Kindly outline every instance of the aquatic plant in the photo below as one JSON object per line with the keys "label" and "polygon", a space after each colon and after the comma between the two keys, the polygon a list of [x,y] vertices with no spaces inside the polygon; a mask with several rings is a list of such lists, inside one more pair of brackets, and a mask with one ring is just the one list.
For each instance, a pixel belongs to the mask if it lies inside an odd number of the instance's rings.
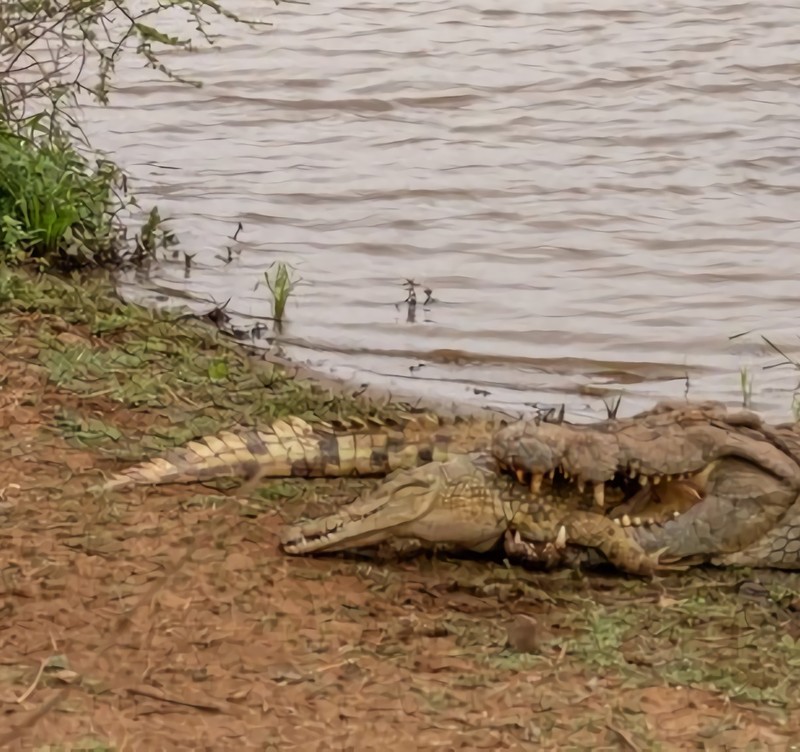
{"label": "aquatic plant", "polygon": [[[272,264],[264,274],[266,284],[272,296],[272,318],[279,327],[283,323],[285,308],[289,298],[299,280],[293,277],[290,273],[288,265],[283,262],[277,262]],[[275,268],[274,272],[270,273],[273,268]]]}

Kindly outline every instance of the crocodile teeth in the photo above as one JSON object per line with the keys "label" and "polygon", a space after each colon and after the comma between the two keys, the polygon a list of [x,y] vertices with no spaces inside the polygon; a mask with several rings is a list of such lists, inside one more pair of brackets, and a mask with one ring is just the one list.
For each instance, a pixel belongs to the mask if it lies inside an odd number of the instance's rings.
{"label": "crocodile teeth", "polygon": [[514,543],[518,545],[522,545],[522,539],[519,530],[515,531],[514,539]]}
{"label": "crocodile teeth", "polygon": [[626,514],[622,516],[621,522],[622,526],[628,527],[631,526],[631,521],[630,517]]}
{"label": "crocodile teeth", "polygon": [[516,477],[518,481],[521,485],[525,483],[525,473],[522,469],[517,469],[516,472]]}
{"label": "crocodile teeth", "polygon": [[543,482],[544,476],[542,473],[533,473],[531,480],[530,489],[532,493],[537,494],[540,490]]}
{"label": "crocodile teeth", "polygon": [[661,477],[657,475],[653,477],[652,481],[653,485],[657,485],[660,483],[661,479]]}
{"label": "crocodile teeth", "polygon": [[585,491],[586,483],[583,479],[579,478],[576,481],[576,485],[579,492],[579,493],[583,493]]}
{"label": "crocodile teeth", "polygon": [[644,487],[648,485],[648,480],[647,476],[643,475],[641,475],[639,479],[639,481],[640,485]]}
{"label": "crocodile teeth", "polygon": [[594,502],[598,507],[603,508],[605,501],[605,486],[603,482],[599,483],[595,483],[593,490]]}
{"label": "crocodile teeth", "polygon": [[676,511],[673,511],[673,518],[676,519],[680,516],[680,512],[678,510],[674,510]]}
{"label": "crocodile teeth", "polygon": [[614,518],[613,521],[617,526],[620,526],[621,524],[620,519],[618,518]]}
{"label": "crocodile teeth", "polygon": [[642,525],[642,520],[641,518],[637,516],[632,519],[632,521],[633,525],[638,527]]}
{"label": "crocodile teeth", "polygon": [[555,476],[555,469],[550,469],[545,475],[549,478],[547,479],[553,480]]}
{"label": "crocodile teeth", "polygon": [[570,473],[565,469],[566,468],[562,469],[562,474],[564,478],[564,479],[569,480],[570,476]]}
{"label": "crocodile teeth", "polygon": [[555,547],[558,549],[562,549],[566,546],[567,538],[567,534],[565,526],[562,525],[559,530],[557,536],[555,540]]}

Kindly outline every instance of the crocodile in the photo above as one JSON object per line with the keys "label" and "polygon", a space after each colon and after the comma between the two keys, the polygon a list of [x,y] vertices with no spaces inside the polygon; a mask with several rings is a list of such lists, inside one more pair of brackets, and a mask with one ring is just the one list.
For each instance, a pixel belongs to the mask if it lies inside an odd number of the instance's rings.
{"label": "crocodile", "polygon": [[[587,425],[538,421],[519,422],[497,432],[491,450],[536,490],[547,476],[553,476],[552,483],[573,481],[575,487],[587,483],[628,487],[627,500],[609,511],[609,516],[625,528],[630,539],[651,554],[659,552],[658,563],[676,562],[800,570],[800,426],[794,422],[771,426],[750,410],[729,411],[722,402],[687,403],[661,402],[652,409],[623,420],[609,420]],[[521,556],[527,550],[523,534],[511,551]],[[583,550],[583,560],[592,558],[593,551]],[[535,546],[530,551],[534,561],[539,553]]]}
{"label": "crocodile", "polygon": [[[104,484],[104,490],[122,490],[134,485],[201,482],[220,477],[243,477],[251,482],[268,477],[385,477],[382,485],[316,525],[286,527],[281,538],[285,553],[300,554],[371,546],[398,538],[410,544],[404,548],[434,548],[439,550],[485,552],[502,540],[510,553],[518,546],[506,531],[525,528],[527,541],[562,548],[568,539],[577,545],[596,545],[603,555],[621,569],[636,574],[650,574],[657,565],[605,515],[596,513],[597,497],[575,499],[572,493],[534,495],[512,474],[505,472],[491,452],[493,438],[511,423],[501,416],[444,418],[425,412],[404,412],[387,419],[370,418],[310,423],[294,415],[257,430],[227,431],[204,437],[117,473]],[[607,501],[624,502],[623,494],[611,490]],[[530,548],[519,557],[532,562]]]}
{"label": "crocodile", "polygon": [[[594,549],[619,569],[633,574],[650,575],[659,569],[657,558],[649,556],[641,546],[631,541],[625,529],[597,510],[595,499],[589,495],[576,495],[569,489],[546,489],[534,494],[511,474],[504,472],[496,459],[485,453],[474,453],[428,463],[416,468],[396,470],[376,489],[330,515],[303,524],[288,526],[281,533],[282,548],[289,554],[338,551],[373,546],[397,538],[407,541],[406,550],[430,548],[452,552],[460,551],[487,552],[501,542],[509,555],[533,562],[534,556],[530,547],[520,549],[519,534],[524,531],[525,541],[545,547],[537,555],[537,561],[554,564],[563,558],[560,552],[567,544]],[[614,493],[614,498],[623,501],[623,496]]]}
{"label": "crocodile", "polygon": [[284,552],[295,555],[369,547],[400,538],[422,548],[483,552],[501,544],[509,556],[546,567],[570,561],[589,564],[604,560],[626,572],[648,575],[665,567],[703,563],[800,569],[800,436],[792,425],[770,427],[750,411],[729,412],[720,402],[664,403],[632,417],[581,425],[542,419],[515,421],[476,418],[447,421],[429,414],[410,414],[391,421],[359,420],[311,424],[297,417],[277,421],[264,429],[206,437],[115,475],[105,486],[116,490],[130,485],[200,481],[227,474],[250,478],[291,476],[310,477],[360,475],[387,476],[376,489],[330,515],[286,527],[280,536]]}

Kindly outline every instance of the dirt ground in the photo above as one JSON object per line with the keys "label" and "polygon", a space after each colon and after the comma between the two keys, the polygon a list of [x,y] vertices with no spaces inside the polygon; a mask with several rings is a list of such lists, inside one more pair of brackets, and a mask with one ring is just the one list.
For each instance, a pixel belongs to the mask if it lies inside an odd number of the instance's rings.
{"label": "dirt ground", "polygon": [[258,424],[292,412],[308,418],[371,408],[259,363],[199,322],[159,317],[118,303],[103,281],[72,283],[0,274],[0,742],[0,749],[21,750],[631,750],[800,750],[800,576],[781,573],[704,569],[647,583],[611,573],[531,572],[498,559],[453,559],[425,556],[385,564],[351,556],[293,558],[280,553],[276,538],[283,521],[321,512],[354,496],[368,481],[274,481],[239,497],[236,484],[170,487],[104,495],[93,490],[111,471],[196,435],[230,426]]}

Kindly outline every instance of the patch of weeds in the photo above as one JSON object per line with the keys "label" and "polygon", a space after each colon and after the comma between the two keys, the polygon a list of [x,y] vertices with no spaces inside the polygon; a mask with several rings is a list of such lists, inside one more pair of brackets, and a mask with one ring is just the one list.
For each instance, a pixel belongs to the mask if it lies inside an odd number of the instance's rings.
{"label": "patch of weeds", "polygon": [[11,273],[6,266],[0,264],[0,311],[4,307],[8,305],[20,295],[22,290],[22,284],[19,276]]}
{"label": "patch of weeds", "polygon": [[94,447],[112,442],[116,444],[124,438],[120,430],[102,420],[95,418],[86,418],[73,411],[61,410],[55,414],[55,425],[67,441],[80,447]]}
{"label": "patch of weeds", "polygon": [[[711,689],[735,700],[749,700],[779,707],[789,705],[800,690],[800,642],[786,632],[786,618],[771,607],[743,601],[718,583],[716,590],[704,590],[686,598],[654,602],[645,600],[635,605],[603,606],[592,602],[562,625],[574,635],[565,644],[567,655],[579,661],[593,672],[612,670],[627,686],[649,686],[654,681],[663,681],[673,685]],[[549,647],[558,647],[554,640]]]}
{"label": "patch of weeds", "polygon": [[567,653],[580,656],[587,663],[593,667],[602,668],[622,668],[626,663],[621,648],[626,634],[630,628],[635,614],[627,613],[628,609],[620,609],[610,613],[603,610],[589,609],[585,615],[586,619],[585,626],[579,636],[566,642],[565,646]]}
{"label": "patch of weeds", "polygon": [[120,376],[127,380],[129,373],[135,386],[135,373],[142,362],[140,358],[127,353],[114,350],[98,350],[86,345],[78,344],[62,346],[53,341],[52,347],[44,348],[40,351],[38,359],[47,370],[51,381],[58,386],[85,396],[103,394],[119,401],[125,401],[126,396],[133,405],[140,404],[135,389],[128,390],[124,384],[120,383]]}
{"label": "patch of weeds", "polygon": [[503,672],[515,672],[532,670],[542,663],[542,657],[531,653],[522,653],[514,650],[504,649],[500,651],[492,653],[483,653],[477,657],[480,663]]}
{"label": "patch of weeds", "polygon": [[115,312],[107,314],[99,314],[96,318],[91,329],[92,335],[101,335],[108,334],[125,329],[131,323],[131,319],[127,312]]}
{"label": "patch of weeds", "polygon": [[[235,343],[206,324],[174,312],[156,312],[123,303],[115,295],[107,276],[99,274],[92,278],[55,279],[47,275],[34,275],[14,270],[13,295],[6,307],[17,319],[17,328],[24,327],[27,312],[35,314],[28,331],[42,343],[38,357],[60,388],[85,396],[102,396],[132,407],[152,408],[160,424],[199,426],[198,415],[207,416],[202,433],[211,433],[234,426],[255,426],[292,414],[312,421],[377,412],[374,406],[349,396],[334,394],[309,381],[293,378],[277,366],[254,360]],[[80,328],[81,337],[63,337],[63,321]],[[187,440],[198,434],[188,430],[181,437]]]}
{"label": "patch of weeds", "polygon": [[[80,344],[65,344],[55,341],[39,352],[39,361],[47,368],[51,380],[59,386],[85,396],[102,394],[115,401],[134,407],[162,408],[181,402],[180,392],[197,407],[226,407],[231,410],[238,409],[242,403],[236,389],[222,389],[215,393],[214,387],[236,387],[233,379],[241,375],[233,370],[221,369],[218,364],[225,361],[197,351],[181,341],[172,343],[152,337],[144,340],[131,340],[120,346],[101,348]],[[209,372],[213,372],[219,378],[209,378]]]}
{"label": "patch of weeds", "polygon": [[256,491],[255,495],[257,500],[267,503],[271,505],[277,502],[284,502],[288,500],[293,500],[305,495],[309,489],[307,480],[303,479],[280,479],[259,487]]}

